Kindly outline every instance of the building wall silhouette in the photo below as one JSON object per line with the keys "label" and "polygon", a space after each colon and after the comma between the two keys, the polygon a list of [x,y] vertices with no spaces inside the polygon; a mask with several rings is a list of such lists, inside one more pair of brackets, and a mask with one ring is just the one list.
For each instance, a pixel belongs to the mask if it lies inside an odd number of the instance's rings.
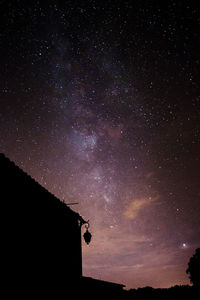
{"label": "building wall silhouette", "polygon": [[0,154],[0,179],[1,201],[1,213],[4,220],[2,242],[3,256],[5,265],[3,269],[5,278],[12,282],[17,288],[27,288],[32,289],[44,287],[61,287],[69,283],[76,282],[82,275],[81,234],[81,225],[85,223],[82,217],[77,213],[73,211],[66,205],[45,189],[2,154]]}
{"label": "building wall silhouette", "polygon": [[93,299],[94,297],[107,295],[118,296],[123,292],[123,285],[82,276],[81,226],[86,223],[84,219],[40,185],[32,178],[2,154],[0,154],[0,176],[1,218],[3,221],[1,241],[1,260],[3,279],[3,284],[7,298],[10,293],[16,297],[18,296],[28,299],[33,296],[38,297],[44,296],[45,298],[54,296],[58,299],[73,292],[74,296],[82,295],[82,299]]}

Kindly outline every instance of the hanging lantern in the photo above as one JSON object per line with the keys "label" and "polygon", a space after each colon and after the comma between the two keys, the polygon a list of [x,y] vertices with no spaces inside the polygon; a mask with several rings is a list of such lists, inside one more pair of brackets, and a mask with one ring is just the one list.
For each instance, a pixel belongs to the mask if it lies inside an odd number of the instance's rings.
{"label": "hanging lantern", "polygon": [[91,234],[88,230],[89,226],[89,224],[88,222],[86,226],[85,224],[86,231],[83,236],[86,243],[89,244],[91,240],[92,235]]}

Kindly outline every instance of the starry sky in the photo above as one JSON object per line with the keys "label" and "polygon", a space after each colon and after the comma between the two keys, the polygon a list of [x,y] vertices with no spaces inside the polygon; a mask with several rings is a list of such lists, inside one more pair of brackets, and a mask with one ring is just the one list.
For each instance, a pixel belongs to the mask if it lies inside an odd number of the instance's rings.
{"label": "starry sky", "polygon": [[1,65],[0,82],[0,150],[53,194],[66,203],[79,203],[70,207],[80,213],[86,220],[90,219],[90,230],[93,236],[89,246],[83,242],[83,274],[87,276],[125,284],[128,289],[146,286],[167,287],[177,284],[190,284],[185,272],[189,259],[200,244],[200,92],[199,84],[200,54],[200,38],[199,34],[200,12],[196,1],[110,1],[87,0],[83,1],[12,1],[1,1],[0,61]]}

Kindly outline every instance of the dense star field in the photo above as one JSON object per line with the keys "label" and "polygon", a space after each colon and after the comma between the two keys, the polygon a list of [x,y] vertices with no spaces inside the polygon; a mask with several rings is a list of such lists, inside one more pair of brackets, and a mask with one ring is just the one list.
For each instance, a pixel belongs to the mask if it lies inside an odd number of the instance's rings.
{"label": "dense star field", "polygon": [[79,202],[71,208],[80,213],[86,220],[90,219],[90,230],[93,236],[89,247],[83,243],[83,274],[87,276],[126,284],[127,288],[144,286],[165,287],[177,284],[188,284],[189,280],[185,272],[189,259],[200,243],[200,83],[200,40],[199,31],[200,15],[197,1],[19,1],[0,1],[1,22],[0,47],[1,76],[0,81],[0,150],[48,190],[67,203]]}

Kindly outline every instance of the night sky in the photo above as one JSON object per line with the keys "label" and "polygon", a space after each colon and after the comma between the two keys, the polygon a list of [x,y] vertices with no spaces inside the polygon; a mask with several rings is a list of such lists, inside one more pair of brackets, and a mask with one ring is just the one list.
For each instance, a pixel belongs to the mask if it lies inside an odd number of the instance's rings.
{"label": "night sky", "polygon": [[67,203],[79,202],[70,207],[81,214],[86,220],[90,219],[90,230],[93,236],[89,246],[83,242],[83,272],[85,276],[126,284],[128,289],[146,286],[167,287],[178,284],[190,284],[185,271],[190,257],[200,245],[200,73],[200,12],[196,1],[91,1],[0,1],[1,26],[0,39],[0,150],[53,194]]}

